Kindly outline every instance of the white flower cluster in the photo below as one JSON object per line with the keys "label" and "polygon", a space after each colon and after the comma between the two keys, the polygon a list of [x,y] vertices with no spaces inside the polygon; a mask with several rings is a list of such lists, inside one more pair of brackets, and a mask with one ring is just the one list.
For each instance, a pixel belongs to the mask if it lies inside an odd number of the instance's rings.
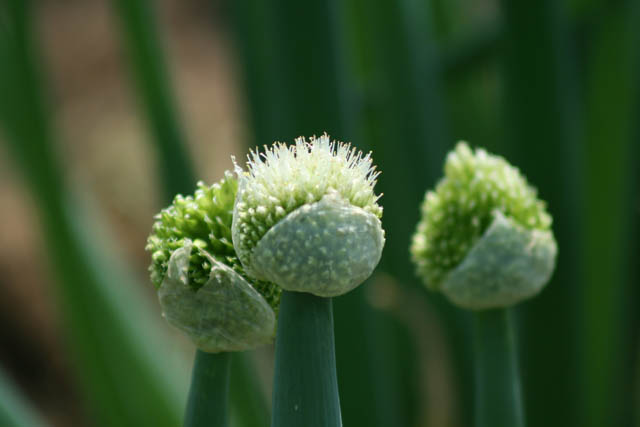
{"label": "white flower cluster", "polygon": [[250,264],[251,253],[264,234],[290,213],[302,206],[318,202],[327,194],[335,192],[352,205],[380,218],[382,214],[382,208],[376,203],[379,197],[373,192],[378,174],[373,166],[370,153],[365,155],[348,144],[332,141],[326,134],[318,138],[313,137],[308,141],[300,136],[291,147],[279,142],[265,148],[264,152],[254,151],[248,156],[247,173],[236,167],[239,185],[234,214],[233,233],[234,247],[244,265]]}

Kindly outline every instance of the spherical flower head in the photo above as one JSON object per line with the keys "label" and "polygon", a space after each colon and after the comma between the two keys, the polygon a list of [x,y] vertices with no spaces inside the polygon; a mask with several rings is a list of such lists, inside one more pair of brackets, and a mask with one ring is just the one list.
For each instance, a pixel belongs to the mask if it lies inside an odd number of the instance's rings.
{"label": "spherical flower head", "polygon": [[275,331],[275,321],[281,293],[281,289],[272,283],[250,279],[245,273],[233,247],[231,233],[233,206],[237,190],[237,181],[231,172],[225,172],[225,178],[209,187],[200,181],[193,196],[176,196],[172,204],[158,213],[145,249],[151,252],[152,262],[149,268],[151,279],[157,289],[164,316],[170,324],[184,331],[200,349],[211,352],[245,350],[272,341]]}
{"label": "spherical flower head", "polygon": [[422,216],[412,240],[411,253],[418,272],[429,289],[442,291],[453,303],[466,308],[481,309],[510,306],[539,292],[548,281],[554,268],[557,249],[551,229],[551,218],[546,210],[544,202],[538,199],[536,190],[530,186],[518,170],[501,157],[492,155],[481,149],[471,150],[466,143],[459,143],[446,159],[445,176],[437,185],[435,191],[427,192],[422,208]]}
{"label": "spherical flower head", "polygon": [[252,152],[247,163],[248,171],[237,168],[239,187],[234,210],[232,232],[234,246],[247,273],[259,279],[274,282],[286,290],[307,292],[326,297],[344,294],[363,282],[372,272],[379,261],[384,243],[384,235],[380,220],[382,209],[377,203],[378,197],[374,192],[377,175],[370,154],[364,155],[347,144],[332,142],[326,134],[319,138],[298,138],[293,146],[277,143],[261,152]]}

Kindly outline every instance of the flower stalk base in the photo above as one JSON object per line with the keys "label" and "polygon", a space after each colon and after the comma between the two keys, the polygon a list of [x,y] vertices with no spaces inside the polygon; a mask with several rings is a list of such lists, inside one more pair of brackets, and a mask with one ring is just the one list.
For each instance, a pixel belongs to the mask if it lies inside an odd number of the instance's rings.
{"label": "flower stalk base", "polygon": [[493,309],[474,312],[475,376],[476,381],[475,404],[475,427],[524,427],[524,422],[520,380],[518,370],[517,363],[515,339],[510,309]]}
{"label": "flower stalk base", "polygon": [[272,422],[272,427],[338,427],[342,425],[336,372],[332,304],[331,298],[325,298],[306,293],[284,291],[282,295],[276,341],[276,351]]}
{"label": "flower stalk base", "polygon": [[216,353],[208,353],[197,349],[192,376],[192,380],[189,393],[184,425],[186,427],[201,427],[205,426],[228,427],[228,401],[229,379],[230,353],[226,352]]}

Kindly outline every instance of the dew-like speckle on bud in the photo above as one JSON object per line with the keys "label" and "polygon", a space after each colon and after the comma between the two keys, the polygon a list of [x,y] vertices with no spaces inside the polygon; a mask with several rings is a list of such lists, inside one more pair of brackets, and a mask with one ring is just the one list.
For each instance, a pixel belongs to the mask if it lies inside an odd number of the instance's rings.
{"label": "dew-like speckle on bud", "polygon": [[537,293],[547,282],[554,268],[556,252],[556,244],[551,231],[551,218],[546,210],[544,202],[538,199],[536,190],[530,186],[518,170],[501,157],[489,154],[483,149],[471,150],[466,143],[459,143],[446,159],[444,177],[437,185],[435,191],[427,192],[422,208],[422,216],[412,240],[411,253],[419,274],[429,289],[442,291],[455,303],[464,307],[477,309],[508,306]]}
{"label": "dew-like speckle on bud", "polygon": [[257,151],[250,153],[246,172],[237,167],[239,185],[234,212],[232,232],[234,246],[247,273],[259,279],[273,281],[285,289],[313,293],[320,296],[333,296],[348,292],[369,276],[379,261],[384,241],[380,220],[382,209],[377,202],[379,196],[373,192],[377,176],[370,154],[364,155],[349,145],[330,141],[326,134],[319,138],[298,138],[293,146],[277,143],[261,152]]}

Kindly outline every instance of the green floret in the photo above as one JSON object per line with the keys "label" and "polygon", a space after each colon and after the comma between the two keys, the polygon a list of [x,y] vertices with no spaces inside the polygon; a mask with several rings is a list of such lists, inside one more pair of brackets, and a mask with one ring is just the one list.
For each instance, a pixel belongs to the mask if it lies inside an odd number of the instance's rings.
{"label": "green floret", "polygon": [[500,211],[503,215],[526,229],[546,231],[550,229],[551,217],[546,211],[544,202],[538,199],[536,190],[530,186],[518,170],[501,157],[489,154],[482,149],[471,150],[466,143],[459,143],[454,150],[448,155],[445,166],[445,176],[437,185],[435,190],[427,193],[421,209],[422,218],[414,235],[411,250],[413,260],[416,264],[418,272],[429,288],[437,290],[447,273],[459,265],[469,251],[491,224],[496,210]]}
{"label": "green floret", "polygon": [[149,270],[152,283],[159,289],[167,272],[169,259],[175,250],[184,246],[186,238],[195,244],[190,257],[190,266],[188,272],[189,284],[195,291],[203,286],[209,279],[212,266],[204,254],[205,251],[218,261],[232,268],[249,282],[267,301],[274,310],[278,308],[281,290],[272,283],[250,279],[245,273],[233,247],[231,229],[234,203],[238,185],[236,180],[230,172],[226,172],[223,179],[209,187],[202,182],[198,182],[195,194],[190,196],[177,195],[171,205],[157,214],[145,249],[151,253],[152,260]]}

